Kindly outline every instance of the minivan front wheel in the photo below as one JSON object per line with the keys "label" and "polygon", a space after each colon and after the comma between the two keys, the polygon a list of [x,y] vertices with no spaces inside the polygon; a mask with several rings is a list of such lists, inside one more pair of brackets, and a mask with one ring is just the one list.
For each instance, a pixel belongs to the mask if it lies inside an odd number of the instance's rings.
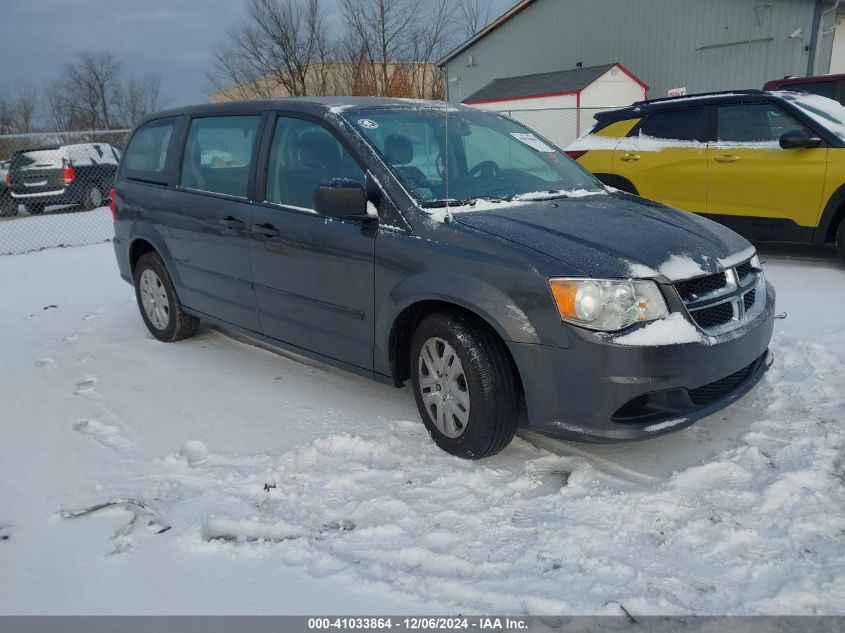
{"label": "minivan front wheel", "polygon": [[134,271],[136,298],[142,317],[147,327],[154,337],[163,342],[174,342],[188,338],[195,334],[199,325],[199,319],[183,311],[182,306],[166,268],[158,253],[148,252],[139,258]]}
{"label": "minivan front wheel", "polygon": [[506,447],[512,439],[518,424],[520,404],[519,382],[513,363],[502,341],[483,323],[460,313],[436,312],[424,317],[415,331],[411,346],[411,376],[415,399],[422,420],[435,443],[445,451],[462,458],[478,459],[494,455]]}

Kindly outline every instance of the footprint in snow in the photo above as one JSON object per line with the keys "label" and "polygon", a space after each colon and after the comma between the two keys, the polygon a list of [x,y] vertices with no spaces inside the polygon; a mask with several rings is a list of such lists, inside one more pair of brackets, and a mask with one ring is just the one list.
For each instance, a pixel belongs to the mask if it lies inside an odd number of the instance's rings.
{"label": "footprint in snow", "polygon": [[49,357],[46,357],[35,360],[35,365],[40,368],[51,369],[58,367],[58,365],[54,359]]}
{"label": "footprint in snow", "polygon": [[87,328],[67,336],[62,340],[68,343],[72,343],[78,341],[79,337],[84,336],[92,332],[94,328]]}
{"label": "footprint in snow", "polygon": [[132,448],[132,443],[121,435],[121,431],[119,427],[105,424],[95,419],[82,419],[74,422],[72,427],[79,433],[90,436],[96,441],[104,446],[117,451],[124,451]]}
{"label": "footprint in snow", "polygon": [[97,382],[97,377],[94,375],[85,375],[81,381],[77,383],[74,393],[77,395],[92,393],[94,392],[94,386]]}
{"label": "footprint in snow", "polygon": [[96,318],[101,315],[104,311],[106,309],[102,308],[100,308],[94,312],[86,314],[83,318],[83,320],[91,320]]}

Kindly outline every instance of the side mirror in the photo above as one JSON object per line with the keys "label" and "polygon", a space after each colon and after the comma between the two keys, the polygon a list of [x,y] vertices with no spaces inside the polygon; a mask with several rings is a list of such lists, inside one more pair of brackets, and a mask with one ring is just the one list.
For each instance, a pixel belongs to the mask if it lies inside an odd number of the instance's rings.
{"label": "side mirror", "polygon": [[363,186],[354,180],[341,178],[328,180],[323,181],[314,189],[313,196],[314,209],[320,214],[331,217],[350,218],[368,218],[367,207],[367,197]]}
{"label": "side mirror", "polygon": [[819,146],[822,142],[820,138],[816,137],[812,137],[802,130],[793,130],[783,134],[779,140],[780,147],[784,149],[791,149],[814,148]]}

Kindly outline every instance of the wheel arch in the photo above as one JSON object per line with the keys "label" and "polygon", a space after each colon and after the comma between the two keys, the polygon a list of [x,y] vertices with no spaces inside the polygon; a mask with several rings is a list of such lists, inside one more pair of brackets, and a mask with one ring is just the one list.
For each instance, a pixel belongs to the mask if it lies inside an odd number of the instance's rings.
{"label": "wheel arch", "polygon": [[638,190],[631,180],[619,175],[611,173],[605,173],[600,173],[592,174],[604,184],[634,195],[639,195]]}
{"label": "wheel arch", "polygon": [[836,233],[840,223],[845,219],[845,184],[843,184],[831,195],[821,215],[818,225],[813,234],[813,243],[822,244],[835,243],[836,237]]}
{"label": "wheel arch", "polygon": [[521,374],[516,362],[499,330],[486,318],[477,312],[459,303],[440,299],[424,299],[414,302],[404,308],[395,318],[389,337],[389,351],[391,374],[396,385],[400,386],[411,377],[411,341],[418,325],[427,315],[437,312],[451,312],[465,315],[499,339],[514,368],[518,383],[517,387],[521,398],[523,393]]}
{"label": "wheel arch", "polygon": [[[529,315],[530,307],[523,308],[504,291],[490,283],[476,277],[455,272],[435,271],[425,271],[404,279],[388,293],[376,316],[375,332],[374,368],[376,372],[393,377],[395,383],[401,383],[405,374],[401,369],[406,359],[402,351],[407,352],[413,328],[429,310],[440,308],[464,311],[486,325],[505,343],[514,342],[537,344],[541,343],[536,324]],[[531,292],[527,292],[525,286],[514,281],[514,292],[533,301]]]}
{"label": "wheel arch", "polygon": [[132,230],[133,235],[129,241],[127,252],[130,275],[134,275],[135,267],[139,258],[147,252],[155,252],[161,257],[174,284],[178,289],[181,285],[177,270],[164,240],[155,228],[145,223],[136,223]]}

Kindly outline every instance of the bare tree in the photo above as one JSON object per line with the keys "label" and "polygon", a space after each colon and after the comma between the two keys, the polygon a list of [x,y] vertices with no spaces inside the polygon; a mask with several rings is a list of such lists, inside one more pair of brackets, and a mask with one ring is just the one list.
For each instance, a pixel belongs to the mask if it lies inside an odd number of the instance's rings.
{"label": "bare tree", "polygon": [[319,89],[320,80],[312,81],[313,65],[326,62],[328,55],[328,34],[321,0],[249,0],[246,6],[246,21],[232,30],[227,43],[215,51],[213,66],[207,78],[212,87],[219,90],[234,90],[237,98],[271,97],[277,85],[283,87],[289,95],[307,95]]}
{"label": "bare tree", "polygon": [[161,94],[161,82],[158,76],[131,79],[124,84],[122,79],[120,64],[110,52],[84,51],[74,61],[64,64],[63,78],[46,87],[43,99],[44,120],[52,130],[63,132],[68,131],[114,129],[121,127],[130,127],[142,116],[160,109],[164,103]]}
{"label": "bare tree", "polygon": [[130,79],[122,89],[119,97],[118,106],[121,127],[131,127],[144,116],[161,109],[163,102],[161,97],[160,80],[159,76],[149,76],[142,79]]}
{"label": "bare tree", "polygon": [[17,87],[13,95],[0,94],[0,133],[27,133],[33,130],[35,122],[35,117],[38,105],[38,92],[30,85],[24,84]]}
{"label": "bare tree", "polygon": [[63,132],[84,129],[90,129],[89,122],[82,114],[78,106],[67,92],[65,82],[58,81],[47,86],[44,94],[45,114],[45,121],[49,129],[59,132]]}
{"label": "bare tree", "polygon": [[410,36],[409,51],[411,66],[411,80],[415,94],[406,96],[417,96],[428,95],[437,99],[446,92],[442,88],[442,76],[434,67],[434,63],[443,55],[455,35],[456,21],[455,9],[451,0],[429,0],[427,18],[416,22]]}
{"label": "bare tree", "polygon": [[461,34],[466,40],[479,32],[485,26],[490,22],[490,5],[489,0],[458,0],[457,5],[457,11],[461,24]]}
{"label": "bare tree", "polygon": [[5,93],[0,93],[0,134],[8,134],[14,132],[14,125],[12,113],[12,109],[10,104],[9,99]]}
{"label": "bare tree", "polygon": [[407,58],[415,20],[418,16],[415,5],[409,0],[341,0],[340,5],[343,19],[347,26],[346,40],[344,48],[363,64],[368,64],[376,86],[377,94],[384,95],[388,91],[392,66],[397,62]]}
{"label": "bare tree", "polygon": [[110,129],[118,117],[117,113],[122,89],[120,83],[120,65],[110,52],[83,51],[74,63],[66,63],[64,69],[65,78],[62,87],[66,97],[75,107],[77,120],[76,124],[89,129]]}
{"label": "bare tree", "polygon": [[33,131],[35,116],[38,105],[38,93],[30,84],[25,84],[18,87],[16,93],[13,103],[13,115],[17,129],[21,133],[27,133]]}

